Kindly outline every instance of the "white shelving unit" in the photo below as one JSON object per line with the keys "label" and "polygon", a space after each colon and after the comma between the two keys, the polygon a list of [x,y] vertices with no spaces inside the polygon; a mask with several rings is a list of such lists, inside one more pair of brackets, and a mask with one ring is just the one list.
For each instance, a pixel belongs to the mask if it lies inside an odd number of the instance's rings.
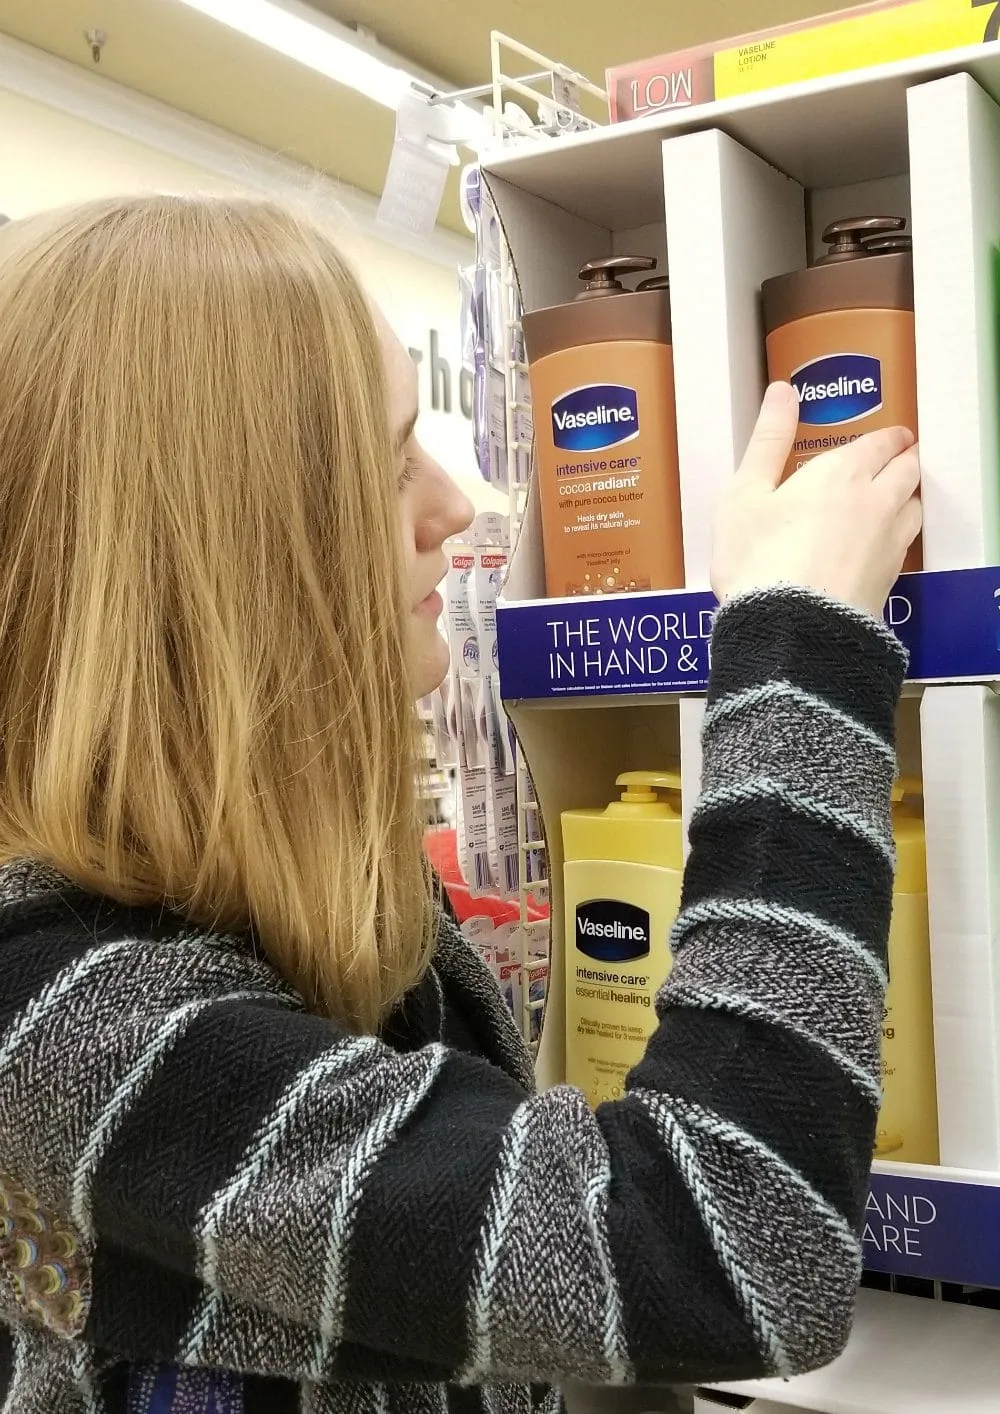
{"label": "white shelving unit", "polygon": [[[651,254],[667,264],[671,287],[687,591],[707,589],[711,519],[717,496],[739,463],[766,382],[759,291],[762,280],[806,263],[827,220],[866,212],[908,215],[914,239],[918,382],[925,513],[924,558],[927,571],[979,570],[988,614],[1000,589],[1000,553],[1000,377],[994,248],[1000,239],[1000,48],[976,47],[654,117],[539,146],[501,152],[483,165],[500,216],[526,311],[572,299],[581,263],[610,253]],[[936,1215],[920,1260],[896,1259],[891,1235],[876,1265],[889,1271],[959,1282],[976,1254],[957,1250],[947,1272],[941,1241],[978,1213],[991,1237],[984,1285],[1000,1287],[1000,699],[1000,615],[983,630],[993,645],[976,673],[928,672],[899,708],[901,768],[924,779],[942,1165],[940,1170],[883,1165],[873,1180],[873,1202],[904,1214],[914,1199],[931,1201]],[[560,812],[568,807],[606,803],[618,771],[681,759],[686,814],[699,789],[702,699],[665,690],[632,697],[594,689],[569,698],[546,693],[508,701],[546,821],[553,925],[549,1009],[538,1062],[543,1085],[562,1079],[564,1018]],[[755,1397],[832,1414],[913,1410],[975,1411],[1000,1408],[1000,1355],[970,1356],[977,1341],[999,1350],[1000,1314],[866,1291],[852,1348],[837,1366],[803,1384],[753,1390]],[[531,488],[501,607],[501,637],[529,656],[542,648],[519,624],[538,623],[544,590],[539,508]],[[911,601],[947,597],[945,581],[930,574],[906,590]],[[580,610],[580,602],[546,601],[550,617]],[[936,619],[961,637],[960,613]],[[615,605],[642,612],[644,603],[616,596]],[[900,1357],[890,1367],[879,1352],[887,1343]],[[902,1379],[906,1359],[924,1378]],[[696,620],[705,601],[684,598]]]}
{"label": "white shelving unit", "polygon": [[[752,1400],[747,1414],[762,1414],[769,1408],[789,1414],[797,1409],[816,1414],[995,1414],[1000,1388],[1000,1312],[866,1290],[860,1293],[856,1326],[844,1355],[825,1369],[788,1381],[772,1380],[724,1386],[726,1391]],[[721,1406],[705,1396],[696,1406],[697,1414],[721,1414],[733,1404]]]}

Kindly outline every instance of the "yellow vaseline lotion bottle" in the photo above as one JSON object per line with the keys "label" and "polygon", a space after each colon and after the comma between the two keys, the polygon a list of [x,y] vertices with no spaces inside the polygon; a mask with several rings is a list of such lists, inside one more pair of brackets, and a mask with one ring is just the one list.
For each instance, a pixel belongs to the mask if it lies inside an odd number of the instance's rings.
{"label": "yellow vaseline lotion bottle", "polygon": [[883,1028],[882,1057],[883,1100],[877,1125],[875,1155],[879,1159],[934,1165],[939,1163],[939,1151],[925,837],[921,781],[903,776],[893,790],[893,829],[898,858],[888,953],[889,980]]}
{"label": "yellow vaseline lotion bottle", "polygon": [[654,1000],[670,969],[669,935],[680,905],[683,864],[683,828],[680,807],[681,780],[677,770],[625,772],[616,779],[623,796],[605,808],[572,810],[562,813],[564,855],[567,1010],[567,1081],[585,1092],[592,1106],[621,1096],[627,1072],[640,1060],[656,1024]]}

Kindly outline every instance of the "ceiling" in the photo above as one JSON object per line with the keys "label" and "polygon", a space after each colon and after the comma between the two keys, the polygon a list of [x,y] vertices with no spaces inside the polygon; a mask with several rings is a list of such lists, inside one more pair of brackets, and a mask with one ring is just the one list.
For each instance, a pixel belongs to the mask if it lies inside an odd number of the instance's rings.
{"label": "ceiling", "polygon": [[[0,32],[91,70],[95,67],[83,32],[103,29],[108,37],[97,71],[123,84],[373,194],[380,194],[393,141],[392,113],[172,0],[0,0]],[[315,8],[338,20],[368,27],[382,44],[457,87],[489,79],[489,31],[496,28],[603,84],[604,66],[837,9],[839,0],[633,0],[612,19],[606,0],[352,0],[313,0]],[[454,178],[441,213],[442,224],[462,230]]]}

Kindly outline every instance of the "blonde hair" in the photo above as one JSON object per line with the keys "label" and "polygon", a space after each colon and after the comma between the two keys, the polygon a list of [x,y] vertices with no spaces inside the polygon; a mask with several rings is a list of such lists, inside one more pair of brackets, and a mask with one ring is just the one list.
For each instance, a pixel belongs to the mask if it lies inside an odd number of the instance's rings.
{"label": "blonde hair", "polygon": [[370,1031],[423,971],[431,942],[431,907],[415,798],[414,710],[408,680],[397,491],[378,338],[366,298],[325,235],[272,203],[154,196],[104,200],[10,224],[0,231],[0,859],[40,858],[86,888],[129,903],[163,902],[205,928],[254,929],[267,955],[313,1006]]}

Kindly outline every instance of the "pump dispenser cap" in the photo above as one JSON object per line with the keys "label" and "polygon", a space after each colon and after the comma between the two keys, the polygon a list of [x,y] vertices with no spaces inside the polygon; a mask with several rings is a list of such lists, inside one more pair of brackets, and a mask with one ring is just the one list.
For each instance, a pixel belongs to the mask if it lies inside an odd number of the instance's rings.
{"label": "pump dispenser cap", "polygon": [[641,281],[636,287],[636,292],[639,293],[656,290],[659,291],[669,291],[670,285],[669,277],[665,275],[659,275]]}
{"label": "pump dispenser cap", "polygon": [[657,791],[680,793],[682,786],[680,773],[673,770],[664,771],[635,771],[622,773],[617,778],[616,783],[623,791],[621,799],[623,803],[638,804],[652,804],[658,801]]}
{"label": "pump dispenser cap", "polygon": [[769,337],[776,329],[812,316],[848,310],[913,312],[913,265],[909,238],[901,235],[906,218],[897,216],[853,217],[831,223],[822,234],[831,249],[811,266],[769,279],[761,286],[765,331]]}
{"label": "pump dispenser cap", "polygon": [[882,235],[869,239],[864,239],[864,249],[870,254],[912,253],[912,239],[908,234],[900,233],[892,235]]}
{"label": "pump dispenser cap", "polygon": [[642,273],[656,268],[656,257],[614,256],[594,260],[586,263],[579,271],[579,278],[586,283],[584,290],[575,297],[578,301],[618,294],[630,293],[620,281],[618,276]]}
{"label": "pump dispenser cap", "polygon": [[653,256],[610,256],[589,261],[577,272],[587,287],[567,303],[527,312],[523,315],[522,324],[529,364],[533,365],[554,353],[595,344],[610,345],[623,341],[667,345],[671,344],[670,302],[665,288],[632,290],[625,287],[619,277],[653,271],[657,262]]}
{"label": "pump dispenser cap", "polygon": [[647,865],[679,871],[683,868],[683,820],[680,806],[681,776],[676,768],[628,771],[616,777],[622,795],[602,807],[588,807],[564,811],[561,816],[565,861],[596,860],[632,865]]}
{"label": "pump dispenser cap", "polygon": [[832,248],[815,262],[818,266],[866,257],[871,249],[866,245],[865,238],[894,234],[902,231],[905,225],[905,218],[876,216],[850,218],[833,222],[824,229],[822,240]]}

